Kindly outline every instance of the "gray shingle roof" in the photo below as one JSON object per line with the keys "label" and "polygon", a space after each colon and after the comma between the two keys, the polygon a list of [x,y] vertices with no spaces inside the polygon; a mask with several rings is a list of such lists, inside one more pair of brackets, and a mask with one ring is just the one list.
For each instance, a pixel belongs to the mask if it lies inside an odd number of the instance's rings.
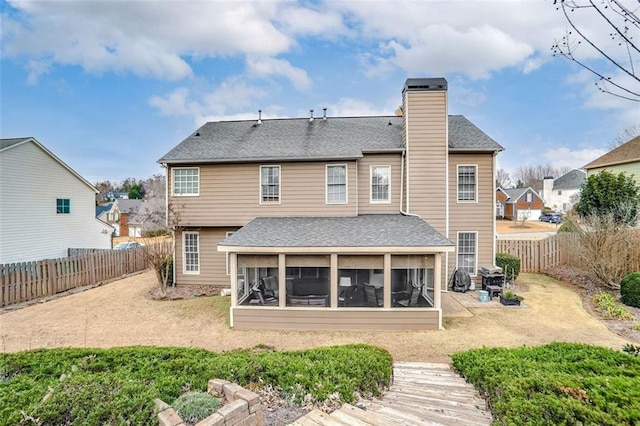
{"label": "gray shingle roof", "polygon": [[256,218],[219,244],[225,246],[278,247],[448,247],[454,244],[421,219],[417,217],[400,215],[362,215],[355,217],[262,217]]}
{"label": "gray shingle roof", "polygon": [[26,140],[33,139],[30,137],[26,137],[22,138],[8,138],[0,139],[0,150],[2,150],[11,146],[17,144]]}
{"label": "gray shingle roof", "polygon": [[449,146],[452,151],[476,151],[480,150],[501,151],[505,149],[462,115],[453,115],[449,117]]}
{"label": "gray shingle roof", "polygon": [[[402,132],[402,117],[392,116],[380,116],[376,117],[331,117],[326,120],[316,117],[312,122],[307,118],[262,120],[261,124],[257,124],[256,120],[246,121],[211,122],[205,124],[160,159],[160,163],[236,162],[253,161],[284,160],[335,159],[361,158],[364,152],[370,152],[394,150],[399,151],[403,149]],[[452,150],[487,150],[492,151],[503,150],[501,146],[462,116],[450,116],[449,121],[449,145]]]}
{"label": "gray shingle roof", "polygon": [[138,199],[118,199],[113,203],[117,204],[118,209],[122,213],[134,214],[137,213],[142,204],[142,201]]}
{"label": "gray shingle roof", "polygon": [[539,194],[534,190],[530,187],[525,187],[521,188],[504,189],[502,190],[510,197],[505,202],[509,204],[516,203],[519,198],[524,194],[529,191],[530,191],[539,198],[540,198]]}
{"label": "gray shingle roof", "polygon": [[553,190],[574,189],[579,189],[586,179],[587,173],[581,170],[574,169],[554,181]]}

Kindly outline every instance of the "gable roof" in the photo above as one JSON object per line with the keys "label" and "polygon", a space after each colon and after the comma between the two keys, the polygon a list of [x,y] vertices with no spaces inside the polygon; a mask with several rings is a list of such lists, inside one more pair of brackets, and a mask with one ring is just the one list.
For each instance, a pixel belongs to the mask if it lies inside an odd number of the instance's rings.
{"label": "gable roof", "polygon": [[100,215],[101,213],[106,212],[110,210],[112,206],[112,203],[108,203],[108,204],[96,206],[96,217]]}
{"label": "gable roof", "polygon": [[587,174],[584,170],[574,169],[562,176],[555,180],[553,186],[553,190],[558,190],[579,189],[586,179]]}
{"label": "gable roof", "polygon": [[615,165],[636,162],[640,161],[640,136],[637,136],[624,144],[619,146],[584,166],[583,169],[591,169]]}
{"label": "gable roof", "polygon": [[453,247],[453,243],[417,216],[393,215],[362,215],[354,217],[258,217],[220,243],[219,246],[264,247],[367,247],[371,248],[390,247]]}
{"label": "gable roof", "polygon": [[95,187],[65,163],[50,151],[33,137],[26,137],[22,138],[10,138],[0,139],[0,153],[7,151],[27,143],[32,143],[43,151],[54,160],[89,187],[96,193],[100,192]]}
{"label": "gable roof", "polygon": [[137,213],[139,209],[142,204],[142,200],[136,199],[117,199],[113,202],[113,206],[118,208],[121,213],[129,214],[133,214]]}
{"label": "gable roof", "polygon": [[[403,118],[395,116],[377,116],[375,117],[345,117],[281,119],[262,120],[259,124],[256,120],[211,122],[205,124],[160,159],[158,163],[194,163],[286,160],[290,161],[301,160],[360,159],[365,153],[382,152],[402,152],[404,148],[402,136]],[[462,116],[449,116],[449,146],[451,150],[501,151],[502,147]]]}
{"label": "gable roof", "polygon": [[509,198],[505,201],[506,203],[513,204],[526,193],[530,191],[536,196],[541,199],[540,195],[531,187],[522,187],[524,188],[519,188],[503,189]]}

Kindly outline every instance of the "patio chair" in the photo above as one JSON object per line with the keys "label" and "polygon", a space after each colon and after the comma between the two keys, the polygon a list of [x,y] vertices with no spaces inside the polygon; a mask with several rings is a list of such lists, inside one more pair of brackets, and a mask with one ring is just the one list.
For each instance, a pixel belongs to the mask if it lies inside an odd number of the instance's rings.
{"label": "patio chair", "polygon": [[422,287],[412,287],[412,292],[409,298],[403,299],[396,302],[398,306],[408,307],[417,306],[418,304],[418,299],[421,293]]}
{"label": "patio chair", "polygon": [[379,295],[379,291],[381,293],[382,288],[378,289],[372,285],[364,282],[364,287],[367,304],[370,306],[380,307],[383,306],[383,301],[382,294]]}
{"label": "patio chair", "polygon": [[267,276],[262,278],[261,277],[262,285],[264,292],[264,297],[271,297],[278,298],[279,290],[278,281],[275,276]]}

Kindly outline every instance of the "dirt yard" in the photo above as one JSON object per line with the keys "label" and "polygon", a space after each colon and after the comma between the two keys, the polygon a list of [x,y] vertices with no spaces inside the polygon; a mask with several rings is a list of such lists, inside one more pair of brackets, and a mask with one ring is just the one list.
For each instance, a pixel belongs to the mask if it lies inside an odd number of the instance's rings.
{"label": "dirt yard", "polygon": [[197,297],[181,300],[154,300],[149,295],[156,285],[153,273],[149,271],[82,292],[15,310],[0,311],[0,351],[11,352],[39,348],[66,347],[107,347],[137,345],[176,346],[189,346],[221,351],[264,344],[282,349],[297,349],[360,342],[378,345],[388,349],[396,360],[417,361],[448,362],[451,353],[461,350],[486,346],[506,346],[537,345],[555,341],[576,341],[619,348],[628,341],[611,332],[599,321],[584,310],[580,297],[571,286],[541,275],[523,274],[519,280],[527,308],[471,308],[474,317],[445,319],[446,330],[426,332],[300,332],[244,331],[230,329],[219,315],[215,297]]}
{"label": "dirt yard", "polygon": [[553,224],[536,220],[525,221],[524,225],[519,221],[502,220],[496,219],[496,234],[529,233],[555,231],[560,225]]}

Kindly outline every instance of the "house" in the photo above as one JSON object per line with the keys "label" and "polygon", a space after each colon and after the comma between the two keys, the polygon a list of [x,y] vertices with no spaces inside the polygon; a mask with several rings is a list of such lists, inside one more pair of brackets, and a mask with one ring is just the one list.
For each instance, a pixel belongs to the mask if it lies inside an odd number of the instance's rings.
{"label": "house", "polygon": [[[505,219],[517,221],[526,220],[537,220],[541,214],[544,207],[544,202],[541,196],[531,187],[517,188],[510,189],[496,188],[496,215]],[[500,216],[497,212],[501,212]]]}
{"label": "house", "polygon": [[579,199],[582,184],[585,182],[587,174],[583,170],[575,169],[567,173],[557,179],[550,177],[545,177],[543,181],[543,191],[541,195],[545,202],[545,206],[550,207],[553,211],[565,213],[570,212],[574,205]]}
{"label": "house", "polygon": [[107,221],[107,215],[112,206],[113,203],[107,203],[107,204],[96,206],[95,211],[96,218],[106,223]]}
{"label": "house", "polygon": [[604,169],[615,174],[624,173],[628,176],[633,175],[636,182],[640,187],[640,135],[619,146],[586,165],[583,167],[587,172],[587,176],[595,175]]}
{"label": "house", "polygon": [[118,198],[113,201],[110,209],[107,212],[107,223],[114,227],[115,231],[115,236],[134,236],[129,234],[129,218],[136,215],[143,202],[138,199],[126,199]]}
{"label": "house", "polygon": [[69,248],[87,248],[110,249],[112,228],[95,217],[95,195],[98,190],[33,137],[0,140],[0,263],[4,264],[66,257]]}
{"label": "house", "polygon": [[236,328],[360,330],[439,329],[442,324],[441,293],[447,290],[448,279],[456,268],[464,268],[477,280],[480,266],[494,264],[495,160],[502,147],[461,115],[447,116],[447,81],[441,78],[407,79],[402,91],[402,116],[344,117],[311,116],[304,118],[239,121],[206,123],[159,160],[168,173],[168,223],[176,228],[175,281],[178,285],[231,285],[231,325]]}
{"label": "house", "polygon": [[164,205],[160,206],[156,206],[156,203],[145,201],[143,201],[135,213],[128,215],[127,223],[128,231],[128,235],[132,237],[142,237],[144,231],[151,231],[164,228],[166,220],[164,213]]}

